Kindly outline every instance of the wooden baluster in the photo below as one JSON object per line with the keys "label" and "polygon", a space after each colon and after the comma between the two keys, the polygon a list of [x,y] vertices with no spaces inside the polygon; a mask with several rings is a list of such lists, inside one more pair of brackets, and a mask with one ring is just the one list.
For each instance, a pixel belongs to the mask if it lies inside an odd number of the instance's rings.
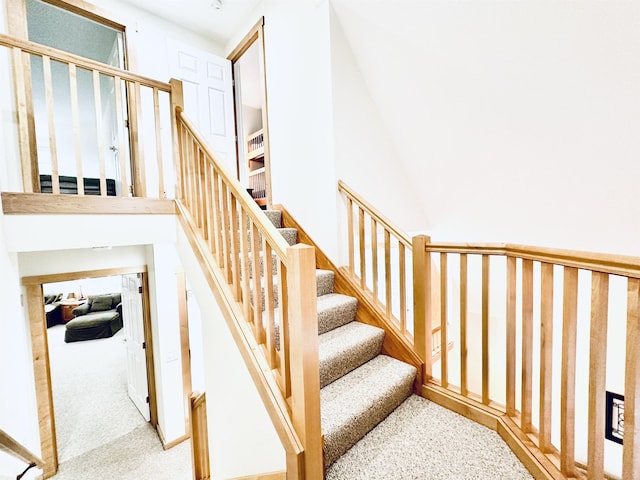
{"label": "wooden baluster", "polygon": [[551,452],[552,448],[551,440],[552,426],[552,392],[553,370],[553,289],[554,265],[547,263],[541,263],[541,299],[540,320],[541,324],[540,331],[540,410],[539,445],[540,450],[544,453]]}
{"label": "wooden baluster", "polygon": [[490,361],[489,338],[489,297],[490,287],[489,283],[490,277],[490,259],[488,255],[482,255],[482,403],[488,405],[490,401]]}
{"label": "wooden baluster", "polygon": [[132,147],[133,173],[133,180],[135,196],[140,197],[147,197],[144,150],[141,137],[142,115],[141,86],[139,82],[133,82],[128,84],[130,92],[129,99],[129,133]]}
{"label": "wooden baluster", "polygon": [[360,207],[358,210],[359,214],[358,219],[358,230],[360,262],[360,287],[364,290],[366,287],[366,263],[365,240],[365,224],[364,211]]}
{"label": "wooden baluster", "polygon": [[82,197],[85,193],[84,188],[83,163],[82,154],[82,144],[80,127],[77,76],[76,64],[68,64],[69,74],[69,86],[71,114],[74,145],[74,149],[76,164],[77,190],[77,194]]}
{"label": "wooden baluster", "polygon": [[570,477],[575,475],[575,395],[576,361],[577,312],[578,290],[578,269],[565,266],[564,271],[563,302],[562,360],[561,383],[561,433],[560,468],[563,475]]}
{"label": "wooden baluster", "polygon": [[[184,105],[183,90],[183,86],[181,81],[174,78],[170,80],[171,89],[170,94],[170,115],[172,131],[172,135],[174,139],[173,143],[173,157],[174,165],[180,165],[184,162],[181,161],[182,152],[181,150],[183,142],[181,131],[181,122],[178,117],[178,108],[182,109]],[[180,178],[176,183],[177,187],[177,191],[175,193],[175,197],[179,199],[183,198],[182,185]],[[121,95],[116,95],[119,100]],[[122,139],[127,137],[121,136]],[[123,175],[123,178],[127,177]]]}
{"label": "wooden baluster", "polygon": [[248,233],[251,228],[251,222],[245,210],[241,208],[241,220],[240,224],[244,226],[240,236],[240,246],[242,270],[241,269],[242,283],[242,300],[244,317],[249,323],[253,322],[251,305],[250,300],[251,296],[250,291],[250,283],[251,271],[249,263],[249,244]]}
{"label": "wooden baluster", "polygon": [[291,334],[291,351],[292,411],[293,423],[305,450],[305,479],[321,479],[324,475],[322,435],[320,417],[320,389],[318,372],[319,368],[315,274],[315,253],[313,248],[305,245],[298,244],[287,249],[289,276],[287,286],[289,298],[289,319]]}
{"label": "wooden baluster", "polygon": [[371,233],[372,255],[372,273],[373,291],[373,295],[374,303],[379,303],[378,290],[379,274],[378,270],[378,266],[377,223],[374,217],[371,217]]}
{"label": "wooden baluster", "polygon": [[291,343],[290,334],[289,311],[289,302],[288,285],[289,281],[287,268],[279,258],[277,265],[278,269],[278,276],[279,306],[278,310],[279,314],[280,338],[280,369],[284,382],[282,394],[288,399],[291,395],[291,362],[290,347]]}
{"label": "wooden baluster", "polygon": [[100,191],[101,196],[107,196],[106,167],[105,151],[106,147],[104,139],[104,134],[101,91],[101,83],[99,71],[93,70],[94,107],[95,107],[97,142],[100,178]]}
{"label": "wooden baluster", "polygon": [[355,244],[354,231],[353,208],[353,201],[351,198],[347,198],[348,233],[348,237],[349,259],[349,271],[352,277],[356,276],[355,275]]}
{"label": "wooden baluster", "polygon": [[254,322],[254,334],[258,343],[264,343],[265,339],[263,320],[263,304],[260,266],[261,236],[256,224],[252,224],[251,240],[253,271],[253,300]]}
{"label": "wooden baluster", "polygon": [[447,285],[448,281],[447,262],[447,253],[441,253],[440,256],[440,353],[441,375],[441,385],[444,389],[448,387],[448,366],[447,343],[447,325],[448,319],[447,315],[448,303],[448,298]]}
{"label": "wooden baluster", "polygon": [[59,171],[57,148],[55,112],[54,109],[52,77],[51,68],[51,59],[46,55],[42,57],[43,66],[44,84],[48,122],[49,142],[49,148],[51,160],[51,166],[52,194],[60,194]]}
{"label": "wooden baluster", "polygon": [[[193,211],[192,213],[196,221],[197,226],[202,230],[203,224],[203,215],[201,206],[202,204],[203,192],[202,183],[204,175],[202,171],[203,165],[203,159],[204,153],[198,145],[194,143],[195,151],[194,173],[193,194]],[[226,234],[230,233],[227,229]]]}
{"label": "wooden baluster", "polygon": [[269,244],[265,241],[263,252],[264,271],[265,283],[265,307],[267,330],[266,340],[267,352],[267,359],[272,369],[276,367],[276,341],[275,318],[274,314],[275,304],[274,278],[273,271],[273,250]]}
{"label": "wooden baluster", "polygon": [[640,399],[640,351],[638,347],[640,343],[640,280],[629,278],[627,290],[627,319],[626,342],[625,389],[624,431],[623,462],[622,478],[630,480],[640,480],[640,409],[638,403]]}
{"label": "wooden baluster", "polygon": [[461,254],[460,257],[460,373],[461,375],[460,390],[461,395],[468,396],[468,373],[467,358],[468,354],[467,345],[467,327],[468,305],[468,258],[467,254]]}
{"label": "wooden baluster", "polygon": [[[129,187],[127,181],[129,159],[129,148],[127,142],[128,135],[125,130],[125,122],[123,110],[123,106],[124,96],[123,98],[122,79],[117,76],[114,79],[115,105],[117,124],[118,145],[116,145],[118,150],[120,185],[120,195],[124,197],[129,197]],[[176,129],[174,127],[174,148],[179,139]],[[178,158],[175,159],[178,165],[184,163]],[[181,180],[179,178],[176,185],[180,185]],[[181,198],[177,193],[176,191],[176,198]]]}
{"label": "wooden baluster", "polygon": [[217,260],[219,267],[223,266],[224,251],[223,242],[223,226],[221,206],[221,185],[222,180],[214,166],[214,197],[213,195],[214,203],[214,221],[216,246],[215,250],[217,254]]}
{"label": "wooden baluster", "polygon": [[232,291],[236,302],[241,301],[241,290],[240,267],[239,235],[241,234],[238,213],[238,200],[230,193],[230,205],[231,225],[230,229],[231,245],[231,253],[232,283]]}
{"label": "wooden baluster", "polygon": [[214,217],[212,201],[213,189],[213,166],[207,157],[205,157],[204,170],[204,195],[202,200],[204,212],[205,226],[204,231],[209,250],[213,254],[215,254],[215,242]]}
{"label": "wooden baluster", "polygon": [[222,228],[223,246],[222,244],[223,254],[223,260],[221,266],[225,275],[226,283],[231,284],[233,279],[231,265],[231,242],[230,233],[231,226],[229,204],[229,191],[226,183],[222,182],[221,187]]}
{"label": "wooden baluster", "polygon": [[509,256],[507,259],[507,282],[506,315],[506,414],[513,418],[516,414],[516,287],[516,258]]}
{"label": "wooden baluster", "polygon": [[158,174],[158,198],[166,198],[164,175],[162,139],[161,126],[160,107],[158,89],[157,87],[153,87],[154,120],[156,147],[156,155]]}
{"label": "wooden baluster", "polygon": [[386,304],[386,313],[387,319],[392,319],[392,294],[391,283],[392,279],[391,268],[391,250],[390,233],[385,227],[384,232],[385,256],[385,282]]}
{"label": "wooden baluster", "polygon": [[423,371],[424,382],[432,378],[432,329],[431,306],[431,254],[425,250],[430,242],[430,237],[423,235],[419,235],[412,238],[413,264],[413,274],[414,330],[414,348],[417,354],[424,364]]}
{"label": "wooden baluster", "polygon": [[27,82],[25,78],[25,64],[29,65],[30,59],[30,55],[22,52],[19,47],[13,47],[12,51],[12,55],[16,105],[18,125],[18,141],[21,160],[23,189],[25,193],[40,192],[40,183],[38,175],[38,163],[35,136],[30,134],[31,128],[35,132],[35,127],[33,123],[33,115],[29,115],[29,105],[33,104],[32,100],[31,89],[26,88]]}
{"label": "wooden baluster", "polygon": [[524,259],[522,262],[522,344],[521,399],[521,423],[520,427],[524,433],[531,432],[532,410],[533,361],[533,261]]}
{"label": "wooden baluster", "polygon": [[399,300],[400,330],[404,336],[407,332],[406,325],[406,260],[405,245],[399,241],[399,291]]}
{"label": "wooden baluster", "polygon": [[608,274],[592,271],[590,340],[589,399],[588,444],[588,479],[604,479],[604,454],[606,370],[609,278]]}

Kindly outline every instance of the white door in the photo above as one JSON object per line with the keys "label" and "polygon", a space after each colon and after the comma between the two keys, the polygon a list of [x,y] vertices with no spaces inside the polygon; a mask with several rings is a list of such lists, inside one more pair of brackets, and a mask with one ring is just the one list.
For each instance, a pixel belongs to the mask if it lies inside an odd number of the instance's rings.
{"label": "white door", "polygon": [[141,280],[137,274],[122,275],[122,307],[127,357],[127,372],[128,394],[132,401],[146,420],[150,421],[150,410],[148,400],[147,368],[145,350],[143,311]]}
{"label": "white door", "polygon": [[233,90],[231,68],[231,62],[225,58],[219,57],[199,49],[169,40],[170,76],[182,80],[183,84],[184,110],[186,115],[197,124],[199,130],[210,143],[219,160],[227,167],[235,178],[237,174],[234,117],[233,106]]}

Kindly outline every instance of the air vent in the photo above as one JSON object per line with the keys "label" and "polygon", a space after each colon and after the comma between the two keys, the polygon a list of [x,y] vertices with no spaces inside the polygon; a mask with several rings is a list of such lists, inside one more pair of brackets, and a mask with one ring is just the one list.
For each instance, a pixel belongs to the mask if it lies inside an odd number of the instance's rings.
{"label": "air vent", "polygon": [[619,394],[607,391],[606,394],[606,415],[605,438],[619,444],[623,444],[624,424],[624,396]]}

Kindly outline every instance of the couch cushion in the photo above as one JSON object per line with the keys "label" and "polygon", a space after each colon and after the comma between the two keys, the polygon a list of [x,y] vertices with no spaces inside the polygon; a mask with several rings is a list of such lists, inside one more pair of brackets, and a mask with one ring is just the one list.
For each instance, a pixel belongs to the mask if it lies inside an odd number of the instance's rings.
{"label": "couch cushion", "polygon": [[84,315],[75,318],[66,323],[66,329],[72,329],[70,330],[78,329],[89,328],[108,323],[118,318],[120,314],[113,310],[103,311],[94,312]]}
{"label": "couch cushion", "polygon": [[103,295],[94,297],[91,303],[91,312],[104,311],[112,309],[112,305],[113,299],[112,295]]}

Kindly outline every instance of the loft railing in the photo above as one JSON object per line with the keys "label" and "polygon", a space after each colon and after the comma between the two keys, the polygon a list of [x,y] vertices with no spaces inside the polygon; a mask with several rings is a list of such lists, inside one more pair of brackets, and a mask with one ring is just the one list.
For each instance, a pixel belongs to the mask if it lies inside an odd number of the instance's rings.
{"label": "loft railing", "polygon": [[18,125],[17,132],[19,149],[22,162],[22,186],[25,193],[41,193],[160,198],[174,197],[174,189],[171,125],[171,85],[104,64],[35,43],[0,34],[0,61],[12,64],[13,82]]}
{"label": "loft railing", "polygon": [[319,375],[316,311],[315,253],[312,247],[301,245],[289,246],[247,192],[217,159],[194,126],[177,105],[176,110],[177,136],[180,162],[177,204],[180,218],[200,259],[213,291],[220,294],[219,303],[261,395],[285,449],[287,457],[287,478],[321,479],[323,475],[322,439],[320,421]]}
{"label": "loft railing", "polygon": [[[406,287],[413,292],[414,350],[425,362],[423,394],[477,420],[488,412],[494,417],[493,425],[510,445],[527,452],[527,462],[543,478],[606,478],[640,479],[640,258],[506,244],[433,243],[428,236],[418,235],[411,240],[413,285]],[[348,197],[350,271],[354,271],[354,238],[358,239],[361,286],[367,287],[368,265],[374,265],[372,278],[376,278],[375,253],[367,257],[366,248],[374,249],[378,227],[383,229],[385,263],[389,272],[389,237],[395,233],[388,225],[377,227],[381,220],[370,212],[376,212],[341,182],[339,187]],[[365,216],[371,216],[371,245],[365,245]],[[612,405],[608,398],[613,398],[622,393],[622,406]],[[356,200],[358,210],[356,226],[351,209]],[[407,236],[398,235],[407,251]],[[383,289],[389,292],[387,272]],[[402,319],[394,319],[399,328],[403,329]],[[454,349],[444,348],[455,340]],[[437,350],[440,356],[426,355]],[[387,292],[380,301],[391,298]]]}
{"label": "loft railing", "polygon": [[[389,326],[398,332],[410,345],[414,346],[415,336],[413,297],[413,278],[412,267],[413,263],[411,238],[357,193],[342,181],[338,181],[338,189],[345,196],[347,209],[348,255],[348,273],[379,309]],[[432,356],[440,356],[440,326],[436,321],[432,323]],[[434,299],[438,292],[437,285],[434,285]]]}
{"label": "loft railing", "polygon": [[17,459],[22,461],[27,464],[27,468],[16,478],[21,478],[28,470],[34,467],[37,467],[41,469],[44,467],[44,462],[10,435],[4,431],[0,429],[0,450],[4,451]]}

